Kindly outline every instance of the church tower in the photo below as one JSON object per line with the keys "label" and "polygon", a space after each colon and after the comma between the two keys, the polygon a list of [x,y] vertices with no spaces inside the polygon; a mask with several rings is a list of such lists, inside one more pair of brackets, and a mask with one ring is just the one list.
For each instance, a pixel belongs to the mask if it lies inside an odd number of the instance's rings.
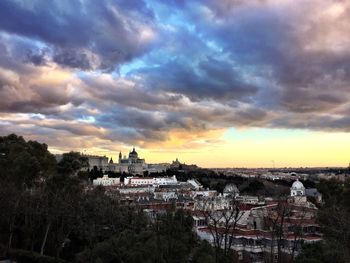
{"label": "church tower", "polygon": [[120,150],[119,157],[119,163],[121,163],[122,155],[121,151]]}

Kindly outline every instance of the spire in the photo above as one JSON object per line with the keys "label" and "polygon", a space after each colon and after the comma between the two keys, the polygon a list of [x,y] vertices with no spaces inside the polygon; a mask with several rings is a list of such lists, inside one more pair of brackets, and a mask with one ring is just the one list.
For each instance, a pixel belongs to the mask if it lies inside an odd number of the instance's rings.
{"label": "spire", "polygon": [[122,158],[122,154],[120,150],[119,155],[118,162],[121,163]]}

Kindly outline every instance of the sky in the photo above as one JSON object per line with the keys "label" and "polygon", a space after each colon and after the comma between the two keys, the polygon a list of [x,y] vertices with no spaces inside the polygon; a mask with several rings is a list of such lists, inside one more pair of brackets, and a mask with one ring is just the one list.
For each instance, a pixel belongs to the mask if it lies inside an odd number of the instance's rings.
{"label": "sky", "polygon": [[86,153],[111,156],[116,160],[120,150],[125,154],[134,146],[147,163],[169,162],[177,158],[184,163],[195,163],[203,167],[264,167],[349,166],[350,155],[350,1],[333,0],[100,0],[0,0],[0,136],[13,133],[48,144],[53,154],[72,150]]}

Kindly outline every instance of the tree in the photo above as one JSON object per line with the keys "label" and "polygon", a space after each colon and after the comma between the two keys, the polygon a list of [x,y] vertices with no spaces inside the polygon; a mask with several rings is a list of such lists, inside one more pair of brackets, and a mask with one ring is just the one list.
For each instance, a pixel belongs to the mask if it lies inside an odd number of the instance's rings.
{"label": "tree", "polygon": [[54,173],[56,168],[56,161],[54,157],[47,149],[47,144],[41,144],[35,141],[30,141],[26,142],[23,137],[12,134],[11,135],[0,137],[0,180],[13,182],[18,188],[30,188],[37,182],[48,177]]}
{"label": "tree", "polygon": [[318,217],[324,237],[328,244],[336,244],[336,248],[343,257],[346,263],[346,259],[350,258],[350,206],[349,208],[350,200],[350,179],[347,179],[344,183],[334,179],[329,180],[321,180],[317,187],[323,196],[324,204],[319,210]]}
{"label": "tree", "polygon": [[216,208],[214,202],[216,201],[209,199],[202,199],[199,206],[203,216],[208,225],[208,228],[212,237],[213,243],[215,250],[215,262],[225,261],[232,261],[232,250],[233,240],[232,236],[233,236],[236,229],[237,224],[244,212],[240,211],[238,200],[236,200],[234,194],[221,200],[227,204],[223,206],[225,207]]}
{"label": "tree", "polygon": [[87,169],[89,166],[88,158],[84,156],[77,152],[71,152],[67,153],[64,153],[62,157],[62,158],[58,164],[57,169],[58,167],[58,173],[68,175],[75,175],[82,169]]}
{"label": "tree", "polygon": [[302,248],[301,252],[296,258],[294,262],[297,263],[328,263],[330,262],[345,263],[343,255],[340,254],[335,244],[333,244],[326,242],[316,242],[318,243],[304,245]]}
{"label": "tree", "polygon": [[0,224],[1,232],[4,236],[0,236],[0,242],[7,244],[8,250],[12,248],[14,241],[16,232],[20,231],[23,224],[23,213],[27,207],[23,205],[27,198],[31,197],[31,192],[41,185],[45,180],[54,174],[56,167],[56,161],[53,155],[47,149],[47,145],[39,143],[35,141],[30,141],[26,142],[23,137],[12,134],[0,138],[0,209],[1,213]]}

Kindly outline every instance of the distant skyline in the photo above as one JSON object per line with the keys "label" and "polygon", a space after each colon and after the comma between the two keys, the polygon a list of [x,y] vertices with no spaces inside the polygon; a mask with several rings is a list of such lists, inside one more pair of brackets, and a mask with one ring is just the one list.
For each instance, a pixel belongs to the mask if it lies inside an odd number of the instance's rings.
{"label": "distant skyline", "polygon": [[127,153],[134,145],[147,162],[169,162],[177,157],[182,161],[206,167],[273,167],[329,166],[348,167],[350,156],[350,2],[343,0],[189,0],[148,0],[83,0],[79,1],[63,0],[1,0],[0,5],[0,136],[13,133],[48,144],[53,154],[72,150],[116,157],[120,150]]}

